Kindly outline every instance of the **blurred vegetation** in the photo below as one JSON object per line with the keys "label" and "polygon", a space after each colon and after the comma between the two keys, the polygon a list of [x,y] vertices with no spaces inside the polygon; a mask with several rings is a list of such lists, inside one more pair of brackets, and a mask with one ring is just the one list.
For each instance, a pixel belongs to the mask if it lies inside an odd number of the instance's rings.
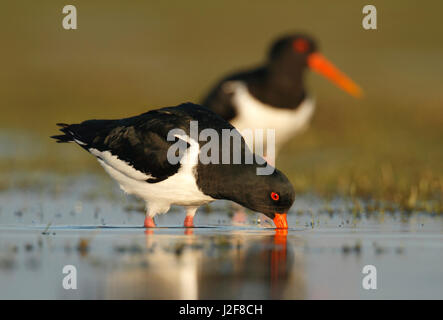
{"label": "blurred vegetation", "polygon": [[353,99],[319,76],[310,74],[307,79],[309,90],[317,99],[317,110],[310,129],[306,133],[295,138],[278,160],[277,165],[289,175],[298,192],[315,192],[326,196],[341,195],[393,201],[406,210],[422,209],[443,213],[443,94],[442,85],[443,63],[443,29],[441,21],[443,2],[438,0],[418,1],[370,1],[378,10],[378,31],[366,31],[361,27],[362,9],[367,1],[202,1],[74,1],[78,11],[78,30],[65,31],[61,26],[63,2],[53,1],[38,2],[26,0],[3,3],[0,13],[1,64],[0,81],[1,133],[24,132],[38,142],[38,151],[34,157],[21,155],[30,147],[19,144],[13,146],[18,153],[0,159],[0,177],[9,172],[52,170],[66,173],[101,170],[94,159],[74,146],[58,146],[47,137],[56,132],[55,122],[76,122],[92,118],[117,118],[136,114],[158,107],[173,105],[186,101],[199,101],[216,80],[237,68],[260,63],[264,58],[268,45],[273,38],[289,31],[305,31],[317,38],[322,52],[365,89],[365,97],[360,100]]}

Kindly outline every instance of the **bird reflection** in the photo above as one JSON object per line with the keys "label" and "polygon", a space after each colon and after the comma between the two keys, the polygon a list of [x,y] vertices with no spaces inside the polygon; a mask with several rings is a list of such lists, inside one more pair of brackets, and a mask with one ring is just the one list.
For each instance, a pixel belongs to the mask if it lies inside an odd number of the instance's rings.
{"label": "bird reflection", "polygon": [[304,283],[300,268],[301,263],[295,263],[294,251],[288,243],[288,230],[273,230],[271,234],[269,229],[255,230],[248,232],[232,230],[216,230],[209,232],[204,228],[163,228],[144,230],[145,248],[142,252],[121,257],[121,264],[131,263],[134,267],[117,270],[108,277],[110,298],[166,299],[271,299],[304,298]]}
{"label": "bird reflection", "polygon": [[280,298],[280,293],[282,292],[282,288],[288,275],[289,268],[287,258],[287,240],[288,230],[284,229],[276,229],[273,239],[274,245],[271,250],[271,259],[270,266],[271,278],[270,276],[271,284],[271,297],[275,299]]}

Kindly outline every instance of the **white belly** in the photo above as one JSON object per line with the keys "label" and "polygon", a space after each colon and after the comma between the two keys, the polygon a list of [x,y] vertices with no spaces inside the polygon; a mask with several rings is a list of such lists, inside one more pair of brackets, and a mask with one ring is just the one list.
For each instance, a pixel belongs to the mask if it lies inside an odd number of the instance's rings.
{"label": "white belly", "polygon": [[101,160],[99,160],[100,163],[111,177],[115,179],[119,184],[122,190],[129,194],[135,195],[151,204],[166,205],[199,206],[206,203],[214,200],[214,199],[202,193],[198,188],[195,182],[195,178],[182,170],[180,170],[172,176],[160,182],[154,183],[150,183],[140,180],[135,180],[121,173]]}
{"label": "white belly", "polygon": [[237,114],[236,118],[232,121],[232,125],[241,131],[245,129],[249,129],[253,130],[260,129],[275,129],[276,151],[288,140],[295,135],[300,133],[308,127],[315,109],[315,104],[313,100],[308,98],[304,100],[298,108],[294,110],[273,107],[263,103],[250,94],[245,83],[238,81],[229,82],[229,88],[233,93],[233,103],[236,108]]}
{"label": "white belly", "polygon": [[119,159],[108,151],[101,152],[95,149],[90,149],[91,153],[100,157],[98,160],[108,174],[118,182],[122,190],[129,194],[132,194],[142,199],[147,203],[148,211],[153,214],[165,213],[171,205],[194,206],[198,206],[216,200],[200,191],[196,183],[196,178],[194,174],[199,152],[199,143],[186,137],[180,137],[190,143],[191,145],[185,153],[182,159],[179,171],[175,174],[160,182],[154,183],[149,183],[145,181],[149,176],[137,170],[127,163]]}

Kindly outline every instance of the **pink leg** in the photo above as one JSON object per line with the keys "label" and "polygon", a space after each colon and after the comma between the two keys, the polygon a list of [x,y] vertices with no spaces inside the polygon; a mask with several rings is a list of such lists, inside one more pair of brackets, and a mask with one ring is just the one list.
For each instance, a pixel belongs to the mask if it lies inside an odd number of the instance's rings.
{"label": "pink leg", "polygon": [[155,228],[156,226],[156,225],[153,218],[149,216],[146,216],[144,223],[144,227],[147,228]]}
{"label": "pink leg", "polygon": [[193,216],[186,216],[184,222],[184,226],[188,228],[190,228],[194,227],[193,220]]}
{"label": "pink leg", "polygon": [[188,228],[192,228],[194,227],[193,220],[195,214],[198,208],[199,207],[187,207],[186,210],[186,216],[184,222],[184,227]]}

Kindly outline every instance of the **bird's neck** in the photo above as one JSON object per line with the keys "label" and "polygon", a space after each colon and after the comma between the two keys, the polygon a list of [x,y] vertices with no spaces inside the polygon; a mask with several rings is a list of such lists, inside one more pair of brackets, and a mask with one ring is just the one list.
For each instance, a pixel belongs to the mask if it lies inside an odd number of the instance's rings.
{"label": "bird's neck", "polygon": [[279,65],[268,65],[261,79],[249,85],[249,89],[253,95],[263,102],[275,107],[293,109],[297,108],[304,99],[306,95],[303,83],[304,73],[303,68],[289,69]]}
{"label": "bird's neck", "polygon": [[[216,199],[224,199],[243,204],[240,200],[248,198],[247,194],[254,190],[254,179],[252,179],[256,174],[256,165],[234,165],[212,164],[206,165],[198,164],[197,184],[204,193]],[[216,177],[227,177],[221,179]]]}

